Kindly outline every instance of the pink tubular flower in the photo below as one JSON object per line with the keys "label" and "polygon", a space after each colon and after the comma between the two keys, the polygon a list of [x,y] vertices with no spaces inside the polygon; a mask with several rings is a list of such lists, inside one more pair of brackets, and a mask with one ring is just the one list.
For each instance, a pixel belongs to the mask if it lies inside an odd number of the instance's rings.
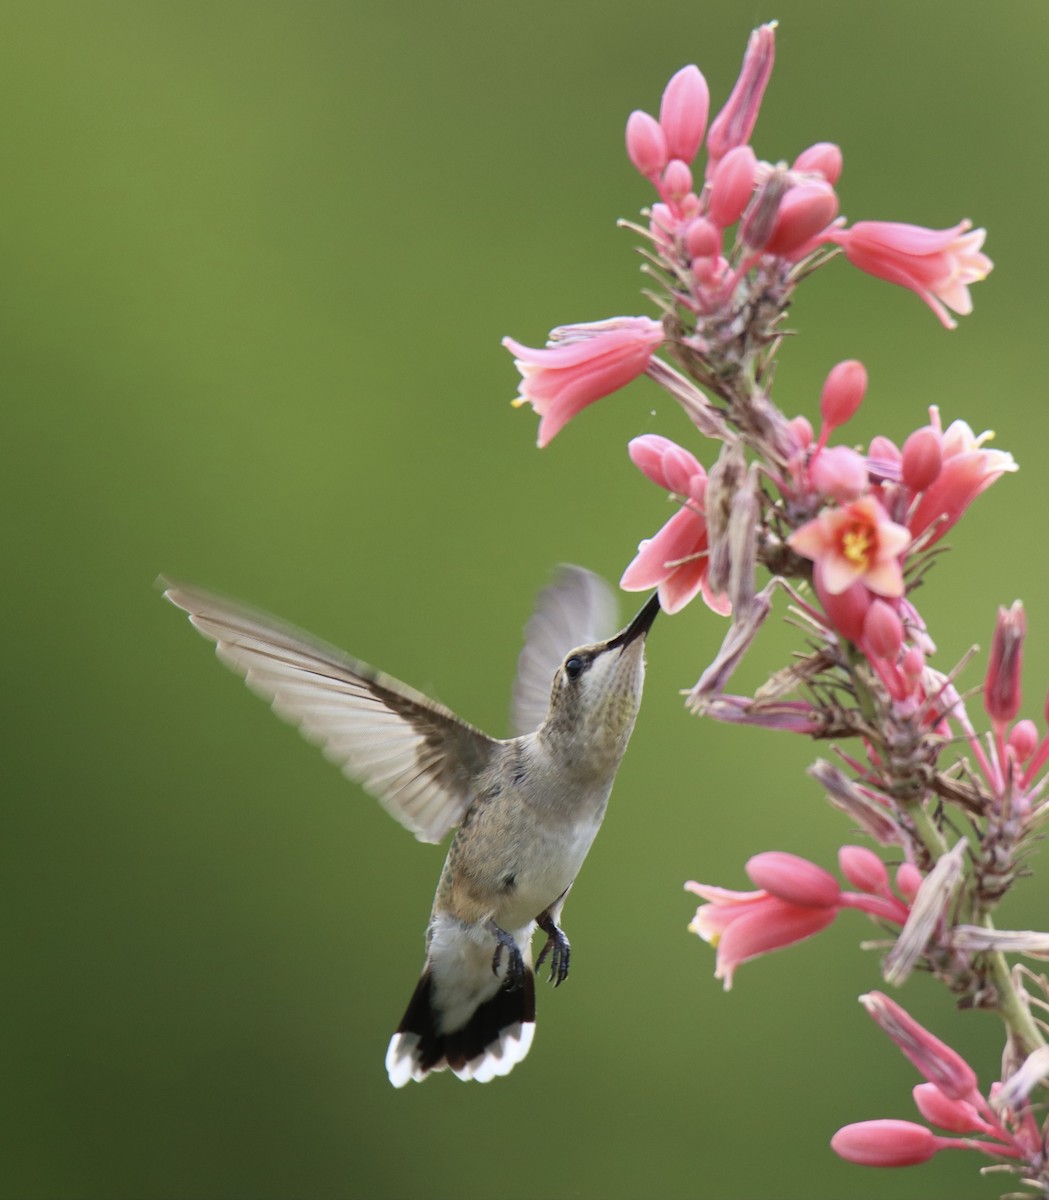
{"label": "pink tubular flower", "polygon": [[746,864],[747,875],[762,890],[746,893],[689,881],[684,887],[708,902],[699,907],[689,929],[717,949],[715,977],[723,980],[726,991],[731,988],[734,972],[741,963],[813,936],[831,924],[843,908],[855,908],[878,920],[901,924],[906,920],[908,908],[888,890],[887,879],[875,879],[876,888],[855,893],[843,892],[835,878],[818,865],[796,855],[774,850],[753,856]]}
{"label": "pink tubular flower", "polygon": [[725,991],[731,988],[735,969],[744,962],[810,937],[830,925],[837,915],[837,907],[805,907],[788,902],[765,891],[741,892],[689,882],[685,888],[709,902],[699,907],[689,929],[717,949],[715,977],[724,981]]}
{"label": "pink tubular flower", "polygon": [[953,527],[972,501],[1001,477],[1004,473],[1016,471],[1019,467],[1009,452],[983,449],[983,443],[994,435],[986,432],[977,437],[965,421],[954,421],[942,436],[942,460],[940,470],[921,496],[908,521],[908,528],[915,539],[928,529],[931,533],[925,544],[931,545]]}
{"label": "pink tubular flower", "polygon": [[949,229],[935,230],[903,223],[872,221],[858,222],[849,229],[834,232],[827,239],[839,244],[851,263],[867,273],[911,289],[928,304],[947,329],[956,326],[947,309],[966,316],[973,308],[967,287],[987,277],[994,265],[981,251],[985,235],[984,229],[971,230],[971,222],[966,220]]}
{"label": "pink tubular flower", "polygon": [[890,998],[879,992],[873,992],[860,997],[861,1002],[878,1025],[896,1044],[928,1082],[935,1084],[941,1093],[952,1100],[969,1100],[977,1090],[977,1077],[971,1066],[955,1051],[933,1035]]}
{"label": "pink tubular flower", "polygon": [[870,590],[884,596],[897,597],[903,595],[904,584],[899,557],[911,542],[911,535],[907,529],[891,521],[874,496],[866,496],[842,508],[829,509],[794,532],[787,541],[795,552],[814,561],[820,567],[823,587],[832,595],[844,592],[857,582],[862,582]]}
{"label": "pink tubular flower", "polygon": [[624,590],[635,591],[658,587],[661,605],[667,613],[676,613],[700,593],[709,607],[721,615],[727,615],[731,607],[726,597],[714,592],[709,585],[709,540],[704,508],[707,477],[703,468],[691,454],[668,439],[655,435],[642,435],[629,443],[630,458],[653,482],[684,499],[684,505],[653,537],[642,542],[637,555],[623,574],[620,585]]}
{"label": "pink tubular flower", "polygon": [[515,407],[528,402],[541,417],[538,438],[538,447],[544,447],[570,419],[591,403],[617,390],[645,372],[656,349],[664,337],[662,324],[645,317],[633,317],[562,327],[553,330],[545,349],[529,348],[508,337],[501,342],[515,355],[515,363],[522,376],[519,397],[514,401]]}

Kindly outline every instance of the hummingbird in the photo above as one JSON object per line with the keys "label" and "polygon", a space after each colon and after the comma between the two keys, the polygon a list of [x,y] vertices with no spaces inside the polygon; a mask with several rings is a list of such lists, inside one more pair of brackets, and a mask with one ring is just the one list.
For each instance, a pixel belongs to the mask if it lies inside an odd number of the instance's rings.
{"label": "hummingbird", "polygon": [[[396,1088],[449,1068],[459,1079],[485,1082],[508,1073],[529,1051],[535,1028],[535,975],[549,957],[551,983],[559,987],[569,973],[570,943],[560,925],[562,907],[604,818],[615,777],[633,729],[643,692],[645,638],[660,608],[655,593],[626,627],[612,636],[616,604],[608,584],[582,567],[564,566],[540,596],[526,628],[512,695],[513,738],[495,739],[410,687],[268,615],[188,585],[161,579],[165,598],[186,612],[198,631],[215,643],[217,656],[353,780],[378,799],[392,816],[423,842],[438,843],[456,826],[428,921],[423,972],[385,1055],[389,1080]],[[537,926],[547,937],[533,969],[530,946]]]}

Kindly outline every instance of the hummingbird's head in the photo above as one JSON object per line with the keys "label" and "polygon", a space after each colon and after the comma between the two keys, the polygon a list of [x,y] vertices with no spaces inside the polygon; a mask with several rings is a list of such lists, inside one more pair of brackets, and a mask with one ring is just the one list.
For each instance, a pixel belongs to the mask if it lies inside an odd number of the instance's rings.
{"label": "hummingbird's head", "polygon": [[554,675],[549,712],[542,729],[543,737],[557,742],[559,753],[577,764],[601,770],[614,769],[625,751],[640,706],[645,672],[644,655],[645,638],[660,608],[655,593],[625,629],[607,641],[577,648],[568,653]]}

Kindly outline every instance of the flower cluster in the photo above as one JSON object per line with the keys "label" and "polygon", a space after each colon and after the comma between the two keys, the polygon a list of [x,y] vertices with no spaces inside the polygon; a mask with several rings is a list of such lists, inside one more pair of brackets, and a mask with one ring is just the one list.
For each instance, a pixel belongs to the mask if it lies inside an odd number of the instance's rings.
{"label": "flower cluster", "polygon": [[[797,286],[836,257],[920,296],[947,329],[971,309],[970,286],[991,271],[980,231],[965,220],[939,230],[892,222],[843,220],[839,215],[843,154],[829,142],[814,143],[790,164],[760,161],[750,143],[774,61],[774,24],[752,33],[736,87],[712,121],[707,83],[695,65],[680,69],[666,85],[656,117],[638,109],[626,121],[627,157],[657,193],[634,232],[640,236],[658,315],[621,317],[555,329],[543,349],[506,339],[522,377],[517,404],[530,403],[539,415],[542,447],[584,408],[643,376],[677,401],[694,430],[718,450],[700,457],[666,436],[648,433],[629,442],[631,462],[675,505],[670,519],[642,543],[620,580],[626,590],[658,588],[662,609],[675,614],[697,598],[728,623],[721,648],[686,695],[689,709],[708,718],[838,741],[833,758],[816,761],[809,771],[831,804],[888,856],[864,846],[843,846],[838,864],[846,885],[815,863],[777,850],[756,855],[745,866],[755,891],[687,883],[703,901],[689,929],[716,947],[716,975],[728,989],[740,964],[819,933],[848,908],[878,925],[882,978],[898,987],[918,968],[942,981],[961,1007],[997,1012],[1007,1032],[1004,1081],[983,1098],[965,1062],[878,992],[864,999],[868,1009],[926,1076],[915,1095],[921,1114],[951,1137],[905,1121],[867,1122],[838,1131],[833,1147],[852,1162],[921,1162],[947,1147],[970,1146],[1018,1168],[1049,1198],[1049,1180],[1031,1095],[1049,1079],[1046,1027],[1036,1014],[1049,1004],[1030,995],[1006,954],[1049,955],[1049,933],[997,930],[992,917],[1049,813],[1049,740],[1023,712],[1019,678],[1027,624],[1020,604],[999,611],[983,692],[985,737],[971,719],[959,681],[970,657],[946,672],[933,665],[936,648],[914,596],[971,503],[1017,464],[961,419],[944,426],[937,408],[903,437],[876,436],[864,450],[841,435],[872,390],[863,363],[847,358],[828,371],[812,417],[783,413],[770,394],[789,305]],[[728,691],[732,676],[757,639],[778,591],[787,594],[806,645],[749,697]]]}
{"label": "flower cluster", "polygon": [[933,1035],[889,997],[876,992],[860,998],[875,1022],[886,1032],[927,1081],[913,1088],[914,1103],[925,1121],[956,1136],[937,1135],[928,1126],[897,1119],[868,1120],[843,1126],[831,1139],[831,1147],[842,1159],[862,1165],[888,1167],[918,1165],[945,1149],[973,1149],[1027,1175],[1026,1182],[1044,1188],[1049,1185],[1049,1172],[1044,1135],[1030,1101],[1030,1094],[1049,1074],[1049,1056],[1045,1047],[1032,1053],[1004,1082],[993,1084],[987,1098],[980,1092],[975,1070],[955,1051]]}

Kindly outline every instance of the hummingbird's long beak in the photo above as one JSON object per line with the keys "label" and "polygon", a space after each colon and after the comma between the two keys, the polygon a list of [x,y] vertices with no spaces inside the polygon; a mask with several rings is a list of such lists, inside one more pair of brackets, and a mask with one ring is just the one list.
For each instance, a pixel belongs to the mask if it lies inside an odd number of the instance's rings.
{"label": "hummingbird's long beak", "polygon": [[607,648],[625,647],[637,639],[646,635],[660,610],[658,592],[655,592],[625,629],[610,640],[607,644]]}

